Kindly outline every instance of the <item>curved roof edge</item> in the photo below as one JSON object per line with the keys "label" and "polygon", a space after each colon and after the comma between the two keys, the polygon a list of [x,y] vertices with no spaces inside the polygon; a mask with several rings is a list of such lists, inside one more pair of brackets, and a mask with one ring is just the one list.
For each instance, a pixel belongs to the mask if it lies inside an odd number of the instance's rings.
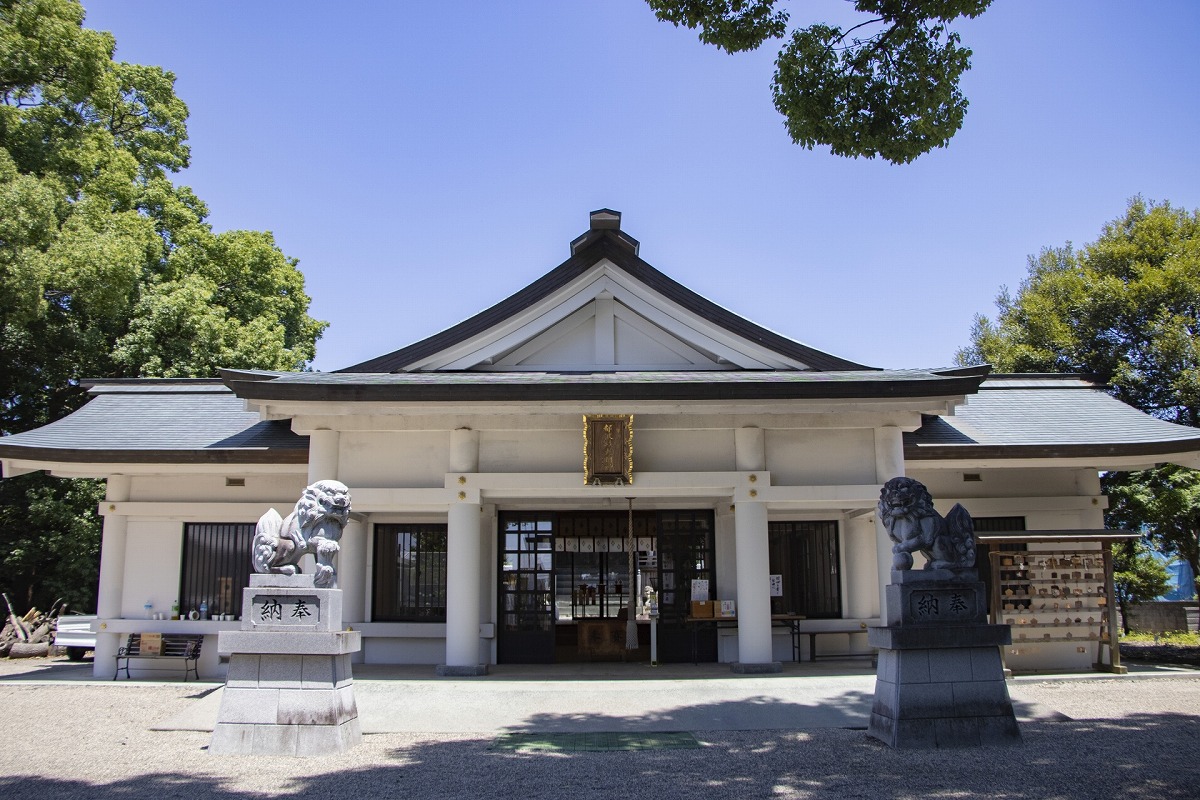
{"label": "curved roof edge", "polygon": [[935,370],[758,371],[712,372],[679,371],[616,373],[483,373],[479,372],[381,373],[304,373],[272,374],[221,370],[225,384],[239,397],[249,400],[368,402],[372,401],[451,402],[650,400],[709,401],[867,398],[924,398],[975,394],[990,368],[983,366],[967,369]]}

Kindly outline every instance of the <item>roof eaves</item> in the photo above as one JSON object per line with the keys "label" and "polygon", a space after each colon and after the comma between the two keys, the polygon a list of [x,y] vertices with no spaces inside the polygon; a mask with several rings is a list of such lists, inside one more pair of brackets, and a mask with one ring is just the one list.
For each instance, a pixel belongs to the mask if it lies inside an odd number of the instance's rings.
{"label": "roof eaves", "polygon": [[1194,438],[1149,442],[1055,444],[958,444],[920,445],[906,440],[904,447],[906,460],[925,461],[971,459],[985,460],[1068,458],[1094,458],[1165,455],[1200,451],[1200,435]]}
{"label": "roof eaves", "polygon": [[228,385],[240,398],[263,401],[406,402],[491,402],[539,400],[548,401],[651,401],[655,400],[698,401],[882,398],[923,398],[967,395],[976,392],[983,375],[920,377],[889,377],[881,371],[880,378],[865,377],[852,380],[780,381],[748,372],[743,381],[730,381],[728,373],[716,373],[713,380],[663,381],[548,381],[543,383],[524,381],[371,381],[366,374],[363,381],[309,382],[280,380],[271,382],[228,380]]}
{"label": "roof eaves", "polygon": [[0,444],[0,458],[53,463],[117,463],[140,464],[289,464],[308,463],[308,446],[302,448],[180,449],[99,449],[28,447],[17,445]]}

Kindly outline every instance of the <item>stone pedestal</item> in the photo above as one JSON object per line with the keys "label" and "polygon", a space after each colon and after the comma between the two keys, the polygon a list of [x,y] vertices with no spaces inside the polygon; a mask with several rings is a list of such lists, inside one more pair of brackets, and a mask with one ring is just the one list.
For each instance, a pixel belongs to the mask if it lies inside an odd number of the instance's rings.
{"label": "stone pedestal", "polygon": [[1022,742],[1005,681],[999,647],[1012,642],[1008,625],[987,625],[984,587],[973,570],[932,570],[928,571],[893,571],[891,584],[887,588],[888,626],[868,629],[868,643],[879,649],[876,690],[867,734],[893,747],[905,749],[951,748],[1018,743]]}
{"label": "stone pedestal", "polygon": [[217,650],[230,658],[226,684],[209,751],[218,754],[316,756],[342,752],[359,744],[361,735],[353,689],[351,654],[361,649],[361,633],[341,630],[341,590],[314,588],[311,576],[253,575],[243,594],[243,617],[241,630],[220,632]]}

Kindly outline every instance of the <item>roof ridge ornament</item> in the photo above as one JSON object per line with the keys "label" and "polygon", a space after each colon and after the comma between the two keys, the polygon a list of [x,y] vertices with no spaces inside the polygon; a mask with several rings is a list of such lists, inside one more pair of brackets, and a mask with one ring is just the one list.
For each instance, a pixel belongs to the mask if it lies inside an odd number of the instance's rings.
{"label": "roof ridge ornament", "polygon": [[621,229],[621,212],[606,208],[602,208],[591,212],[589,216],[589,230],[571,242],[570,251],[572,256],[576,255],[588,246],[605,238],[614,242],[637,257],[640,247],[640,243]]}

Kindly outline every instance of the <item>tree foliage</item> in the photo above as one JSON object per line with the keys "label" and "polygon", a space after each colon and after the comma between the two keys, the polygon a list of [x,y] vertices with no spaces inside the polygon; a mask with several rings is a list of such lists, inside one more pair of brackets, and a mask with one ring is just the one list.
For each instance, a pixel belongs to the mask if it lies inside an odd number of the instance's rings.
{"label": "tree foliage", "polygon": [[1153,600],[1165,594],[1170,589],[1170,576],[1165,562],[1156,556],[1147,541],[1138,539],[1114,546],[1113,558],[1115,593],[1122,616],[1124,631],[1127,635],[1130,631],[1129,605]]}
{"label": "tree foliage", "polygon": [[[1192,567],[1194,576],[1200,575],[1195,569],[1200,563],[1200,472],[1173,465],[1131,473],[1115,473],[1105,476],[1104,487],[1110,499],[1110,508],[1106,515],[1108,524],[1133,530],[1145,530],[1153,543],[1166,554],[1178,557]],[[1200,592],[1200,578],[1194,581],[1194,589]]]}
{"label": "tree foliage", "polygon": [[1029,262],[1029,275],[1014,298],[1004,289],[997,300],[998,318],[976,317],[971,344],[956,355],[960,363],[990,362],[1003,371],[1088,372],[1110,384],[1118,398],[1163,419],[1195,427],[1200,426],[1200,211],[1186,211],[1134,198],[1123,216],[1106,225],[1099,239],[1077,251],[1070,245],[1045,249]]}
{"label": "tree foliage", "polygon": [[[86,398],[78,382],[85,377],[170,377],[215,375],[219,366],[302,370],[313,357],[324,323],[310,318],[302,274],[265,231],[213,232],[205,206],[188,187],[173,184],[169,176],[188,165],[187,108],[174,91],[175,75],[160,68],[114,61],[115,42],[111,34],[83,28],[84,12],[77,0],[0,0],[0,433],[16,433],[52,422],[78,407]],[[47,595],[53,582],[42,567],[31,573],[33,542],[54,542],[50,530],[80,530],[75,521],[87,518],[94,530],[94,492],[35,475],[0,482],[6,514],[41,509],[47,528],[5,515],[0,543],[0,583],[9,584],[14,575],[40,575]],[[51,512],[47,492],[63,504]]]}
{"label": "tree foliage", "polygon": [[[944,146],[962,126],[968,102],[959,89],[959,79],[970,66],[971,51],[948,25],[961,17],[974,18],[985,12],[992,0],[848,0],[866,18],[851,27],[817,23],[793,31],[779,51],[773,83],[774,102],[794,143],[810,148],[826,144],[836,156],[880,157],[897,164],[908,163],[935,148]],[[700,40],[732,53],[756,49],[768,40],[786,37],[789,17],[776,0],[646,0],[660,20],[700,30]]]}
{"label": "tree foliage", "polygon": [[[1088,372],[1109,385],[1114,396],[1154,416],[1183,425],[1200,428],[1200,211],[1187,211],[1134,198],[1122,216],[1104,226],[1099,239],[1077,250],[1071,244],[1047,249],[1029,260],[1029,273],[1015,296],[1003,288],[997,300],[997,318],[976,317],[970,344],[955,356],[959,364],[990,363],[1003,372]],[[1180,556],[1200,575],[1200,473],[1176,465],[1156,469],[1106,475],[1104,485],[1114,504],[1108,515],[1109,524],[1146,532],[1164,552]]]}

